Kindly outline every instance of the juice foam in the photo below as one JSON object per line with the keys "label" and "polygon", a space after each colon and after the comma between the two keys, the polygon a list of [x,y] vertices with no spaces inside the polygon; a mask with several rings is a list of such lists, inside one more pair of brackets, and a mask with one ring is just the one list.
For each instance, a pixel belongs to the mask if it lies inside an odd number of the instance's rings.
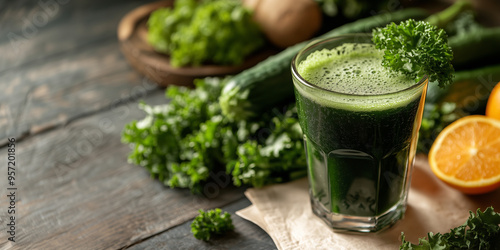
{"label": "juice foam", "polygon": [[[406,97],[402,97],[398,92],[409,88],[417,84],[415,80],[409,78],[405,75],[388,69],[382,65],[383,52],[376,49],[374,45],[370,44],[353,44],[349,43],[332,49],[325,49],[313,52],[303,61],[298,65],[297,69],[299,73],[306,81],[323,89],[337,93],[340,95],[333,95],[327,92],[325,93],[318,92],[314,94],[316,100],[323,105],[338,107],[343,104],[350,105],[356,105],[356,109],[367,109],[374,110],[385,109],[392,106],[401,106],[406,104],[409,99],[415,99],[410,96]],[[357,97],[358,96],[379,96],[370,99]],[[308,95],[307,91],[303,89],[302,94]],[[353,107],[346,107],[346,109],[353,109]]]}

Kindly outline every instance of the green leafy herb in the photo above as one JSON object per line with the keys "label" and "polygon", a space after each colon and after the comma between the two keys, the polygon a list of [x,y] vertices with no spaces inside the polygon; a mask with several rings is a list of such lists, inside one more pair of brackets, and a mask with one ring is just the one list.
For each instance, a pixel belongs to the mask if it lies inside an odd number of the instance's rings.
{"label": "green leafy herb", "polygon": [[148,41],[156,50],[170,55],[172,65],[177,66],[193,65],[197,66],[204,63],[227,64],[238,64],[243,62],[244,58],[264,44],[264,37],[258,26],[252,20],[252,13],[243,7],[240,1],[234,0],[176,0],[173,8],[161,8],[152,13],[148,21]]}
{"label": "green leafy herb", "polygon": [[438,28],[424,21],[417,21],[409,19],[398,25],[392,23],[383,28],[377,28],[373,30],[373,41],[377,48],[385,51],[383,63],[384,66],[403,73],[417,80],[421,79],[424,75],[428,75],[430,81],[437,81],[441,88],[452,82],[452,79],[454,70],[451,62],[453,58],[453,53],[447,42],[447,35],[444,30]]}
{"label": "green leafy herb", "polygon": [[450,230],[450,232],[443,234],[438,233],[434,235],[431,231],[426,238],[420,238],[418,246],[405,240],[404,232],[401,237],[402,243],[399,249],[409,250],[413,249],[417,250],[430,249],[428,250],[447,249],[489,249],[496,250],[500,249],[500,213],[495,212],[492,207],[489,207],[482,213],[479,208],[475,214],[471,210],[468,220],[462,225]]}
{"label": "green leafy herb", "polygon": [[235,122],[223,116],[218,99],[228,79],[212,78],[195,80],[196,89],[174,86],[168,87],[166,96],[171,100],[168,104],[153,106],[141,104],[141,108],[146,112],[146,117],[139,121],[133,121],[126,125],[122,133],[122,142],[130,145],[132,150],[129,156],[129,162],[146,168],[153,178],[159,179],[165,186],[187,188],[196,193],[201,193],[205,184],[213,176],[219,176],[221,172],[232,175],[233,183],[238,186],[245,184],[257,186],[297,179],[306,175],[305,153],[302,147],[302,137],[295,106],[291,105],[282,111],[274,109],[262,114],[258,120]]}
{"label": "green leafy herb", "polygon": [[[210,171],[216,171],[219,155],[210,155],[209,152],[219,148],[218,141],[211,141],[206,145],[202,142],[214,137],[213,127],[223,125],[221,120],[216,117],[221,112],[217,100],[223,83],[218,78],[209,78],[195,81],[197,88],[191,90],[183,87],[171,87],[167,89],[166,96],[171,99],[169,104],[155,106],[139,105],[146,113],[146,117],[140,121],[133,121],[126,125],[122,133],[122,141],[129,144],[133,149],[128,158],[131,163],[142,166],[149,170],[151,176],[158,179],[166,185],[172,187],[190,188],[194,192],[199,192],[203,181],[208,179]],[[205,157],[207,153],[210,157]],[[204,146],[199,147],[200,143]]]}
{"label": "green leafy herb", "polygon": [[216,209],[207,211],[199,210],[199,214],[194,220],[191,225],[191,230],[195,238],[206,241],[210,240],[213,236],[217,235],[221,235],[229,231],[234,230],[234,226],[232,223],[231,215],[226,212],[222,213],[221,209],[217,208]]}
{"label": "green leafy herb", "polygon": [[258,187],[274,183],[279,183],[297,179],[306,175],[306,160],[303,147],[302,132],[298,121],[296,109],[294,105],[288,108],[284,113],[265,120],[271,122],[269,129],[263,125],[256,131],[256,135],[261,135],[265,143],[259,143],[259,140],[251,140],[244,142],[237,147],[237,158],[227,163],[227,172],[233,175],[234,184],[238,186],[243,183]]}

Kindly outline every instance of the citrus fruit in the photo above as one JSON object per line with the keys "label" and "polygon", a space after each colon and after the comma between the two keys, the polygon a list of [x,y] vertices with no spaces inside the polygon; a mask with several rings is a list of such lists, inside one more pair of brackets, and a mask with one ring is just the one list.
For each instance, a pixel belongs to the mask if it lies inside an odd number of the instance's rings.
{"label": "citrus fruit", "polygon": [[493,89],[489,96],[486,108],[486,116],[496,119],[500,120],[500,81]]}
{"label": "citrus fruit", "polygon": [[429,152],[429,162],[432,172],[440,179],[449,185],[467,194],[477,194],[486,193],[494,190],[500,186],[500,121],[495,119],[480,115],[473,115],[461,118],[446,127],[438,136],[434,142]]}

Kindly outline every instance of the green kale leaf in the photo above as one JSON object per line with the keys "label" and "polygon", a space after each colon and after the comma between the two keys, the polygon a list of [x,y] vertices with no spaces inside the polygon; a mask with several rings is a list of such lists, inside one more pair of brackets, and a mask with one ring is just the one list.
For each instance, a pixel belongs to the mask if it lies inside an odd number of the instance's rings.
{"label": "green kale leaf", "polygon": [[234,230],[234,226],[232,223],[231,215],[225,211],[223,214],[220,208],[217,208],[213,210],[204,211],[200,209],[199,214],[194,220],[191,225],[191,231],[196,239],[207,241],[213,237],[217,235],[221,235],[229,231]]}

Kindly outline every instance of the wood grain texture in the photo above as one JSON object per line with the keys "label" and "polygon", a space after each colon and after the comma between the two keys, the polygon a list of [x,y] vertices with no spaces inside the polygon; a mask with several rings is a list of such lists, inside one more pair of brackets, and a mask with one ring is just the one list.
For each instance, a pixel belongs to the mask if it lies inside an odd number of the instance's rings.
{"label": "wood grain texture", "polygon": [[[14,3],[3,10],[5,15],[0,18],[10,20],[6,29],[0,31],[0,53],[3,57],[0,61],[0,126],[0,145],[5,145],[7,135],[19,137],[34,134],[66,123],[81,116],[111,107],[116,103],[129,101],[139,97],[157,88],[155,84],[131,69],[119,49],[116,37],[116,29],[119,19],[129,10],[136,6],[137,2],[127,1],[106,2],[100,5],[95,1],[70,1],[66,3],[57,5],[58,11],[48,23],[29,39],[29,44],[23,44],[22,50],[16,52],[8,36],[9,32],[22,34],[24,16],[32,16],[43,9],[37,2],[20,6]],[[47,2],[58,3],[53,0],[47,0]]]}
{"label": "wood grain texture", "polygon": [[35,134],[46,129],[65,124],[79,116],[101,110],[128,99],[136,99],[156,89],[157,85],[134,72],[124,60],[114,40],[108,40],[86,50],[75,51],[71,57],[63,56],[53,59],[44,64],[31,66],[9,71],[1,75],[0,88],[4,90],[0,94],[0,125],[6,129],[0,131],[0,142],[4,142],[7,135],[19,137],[24,134]]}
{"label": "wood grain texture", "polygon": [[237,201],[221,208],[223,211],[227,211],[231,216],[235,230],[224,235],[213,239],[207,242],[195,239],[190,230],[191,220],[186,222],[158,235],[132,246],[128,249],[132,250],[175,249],[195,249],[199,250],[220,249],[220,250],[227,249],[254,250],[277,249],[271,238],[261,229],[256,225],[242,218],[235,214],[236,211],[245,208],[252,203],[245,197]]}
{"label": "wood grain texture", "polygon": [[116,39],[116,28],[121,18],[129,11],[138,6],[153,1],[149,0],[126,0],[122,1],[116,0],[100,1],[64,0],[47,0],[33,1],[21,0],[19,1],[3,1],[5,6],[0,9],[0,52],[2,52],[2,60],[0,60],[0,72],[20,67],[27,64],[43,63],[52,56],[69,55],[75,51],[85,49],[94,45],[104,38],[111,38]]}
{"label": "wood grain texture", "polygon": [[[120,134],[125,123],[144,117],[144,113],[137,108],[137,103],[130,103],[80,120],[69,125],[25,140],[16,144],[18,201],[16,203],[18,225],[16,243],[8,242],[6,230],[0,230],[0,248],[27,249],[114,249],[128,246],[193,218],[201,207],[205,209],[219,207],[243,197],[242,189],[230,188],[214,190],[206,196],[216,198],[208,199],[203,196],[192,195],[188,190],[172,189],[166,188],[159,182],[150,178],[146,170],[140,167],[128,164],[126,158],[130,150],[128,146],[120,143]],[[159,90],[149,97],[144,99],[147,103],[154,104],[163,103],[165,99],[163,91]],[[0,209],[1,224],[6,224],[7,209]],[[0,208],[7,208],[8,200],[1,198]],[[0,184],[0,190],[5,191],[8,185],[3,180]],[[6,166],[6,157],[0,157],[0,166]],[[7,152],[4,146],[0,154],[6,156]]]}

